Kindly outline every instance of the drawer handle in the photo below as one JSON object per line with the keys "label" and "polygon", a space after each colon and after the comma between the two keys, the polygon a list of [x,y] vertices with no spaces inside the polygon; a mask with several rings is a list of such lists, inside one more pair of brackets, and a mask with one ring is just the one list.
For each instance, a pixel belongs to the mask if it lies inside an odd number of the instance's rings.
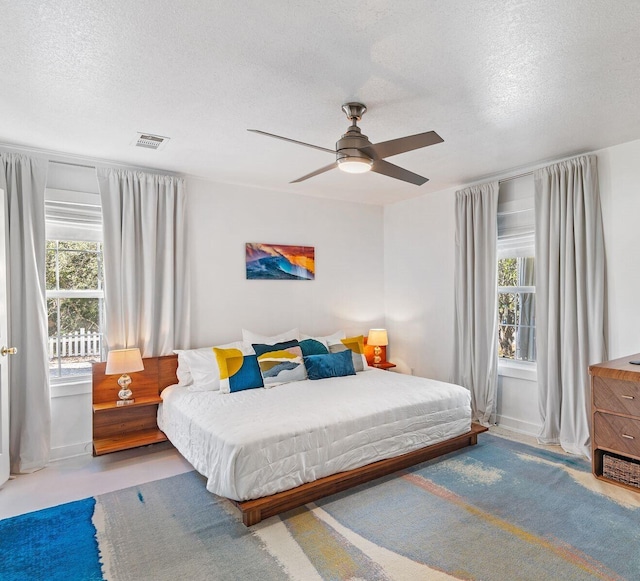
{"label": "drawer handle", "polygon": [[622,434],[622,437],[628,439],[633,440],[635,439],[634,436],[633,436],[626,434]]}
{"label": "drawer handle", "polygon": [[634,396],[625,395],[621,395],[621,398],[630,400],[634,400],[635,399]]}

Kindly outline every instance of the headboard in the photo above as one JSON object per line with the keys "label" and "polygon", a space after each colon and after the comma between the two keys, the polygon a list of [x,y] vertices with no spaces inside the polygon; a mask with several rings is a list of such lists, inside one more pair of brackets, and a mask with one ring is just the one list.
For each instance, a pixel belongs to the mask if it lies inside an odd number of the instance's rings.
{"label": "headboard", "polygon": [[[143,359],[144,371],[131,373],[133,391],[138,397],[159,395],[167,387],[177,383],[176,375],[178,363],[177,354]],[[111,401],[116,401],[119,388],[116,378],[104,374],[106,362],[92,364],[93,394],[93,404]],[[367,345],[365,336],[365,356],[369,364],[373,364],[373,347]],[[382,346],[382,360],[386,362],[386,347]]]}
{"label": "headboard", "polygon": [[[130,373],[134,397],[156,396],[160,394],[164,388],[177,383],[176,373],[178,363],[177,354],[143,359],[144,370],[140,372]],[[93,404],[116,401],[119,388],[116,377],[105,375],[106,362],[92,364],[93,398]]]}

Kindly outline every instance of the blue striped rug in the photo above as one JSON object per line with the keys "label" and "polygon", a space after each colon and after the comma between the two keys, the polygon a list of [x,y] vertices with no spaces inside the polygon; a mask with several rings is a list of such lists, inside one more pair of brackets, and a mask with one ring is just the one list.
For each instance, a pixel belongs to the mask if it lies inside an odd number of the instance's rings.
{"label": "blue striped rug", "polygon": [[205,491],[203,478],[194,472],[0,521],[0,580],[190,580],[347,580],[453,580],[513,581],[518,580],[640,580],[640,494],[594,480],[587,462],[487,434],[480,436],[478,445],[272,518],[248,530],[242,525],[232,504]]}

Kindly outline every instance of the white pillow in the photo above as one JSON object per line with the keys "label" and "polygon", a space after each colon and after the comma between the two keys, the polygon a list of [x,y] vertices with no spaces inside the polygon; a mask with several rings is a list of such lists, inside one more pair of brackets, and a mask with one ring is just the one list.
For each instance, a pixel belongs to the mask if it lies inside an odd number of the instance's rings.
{"label": "white pillow", "polygon": [[[181,375],[185,376],[189,374],[191,378],[191,383],[180,383],[180,385],[187,385],[189,391],[214,391],[220,389],[220,373],[216,358],[212,347],[187,350],[178,350],[174,351],[178,356],[178,369],[182,368]],[[215,346],[222,349],[233,348],[239,349],[245,355],[250,355],[254,353],[253,349],[250,344],[240,341],[223,345]]]}
{"label": "white pillow", "polygon": [[243,329],[242,330],[242,335],[243,341],[249,344],[266,344],[271,345],[282,342],[294,340],[300,340],[300,334],[298,329],[294,328],[289,331],[273,336],[267,336],[259,334]]}
{"label": "white pillow", "polygon": [[341,340],[346,338],[346,334],[344,330],[340,330],[331,335],[319,337],[302,334],[301,337],[302,340],[309,339],[313,339],[320,342],[328,348],[331,345],[340,344]]}
{"label": "white pillow", "polygon": [[185,350],[174,350],[173,352],[178,355],[178,366],[176,371],[176,375],[178,380],[178,385],[183,386],[188,386],[193,384],[193,378],[191,374],[190,368],[184,355]]}

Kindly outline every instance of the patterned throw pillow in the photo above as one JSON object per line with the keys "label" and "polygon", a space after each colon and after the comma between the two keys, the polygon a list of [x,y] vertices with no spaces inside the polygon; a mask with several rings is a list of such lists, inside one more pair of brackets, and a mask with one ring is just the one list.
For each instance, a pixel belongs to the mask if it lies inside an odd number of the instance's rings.
{"label": "patterned throw pillow", "polygon": [[307,380],[306,370],[303,361],[303,357],[302,350],[298,341],[288,341],[274,345],[254,344],[253,347],[257,355],[257,359],[265,388],[271,387],[295,381]]}
{"label": "patterned throw pillow", "polygon": [[358,372],[364,371],[368,369],[368,365],[364,353],[364,337],[361,335],[359,336],[342,339],[340,344],[330,345],[329,349],[331,353],[337,353],[348,349],[352,352],[353,364],[355,371]]}
{"label": "patterned throw pillow", "polygon": [[303,356],[306,356],[322,354],[328,354],[329,352],[328,348],[321,342],[315,339],[309,338],[311,339],[305,339],[299,342],[302,352]]}
{"label": "patterned throw pillow", "polygon": [[213,348],[217,361],[220,372],[220,392],[227,393],[244,390],[264,387],[263,381],[258,364],[256,355],[249,355],[245,356],[240,349],[233,348],[227,349]]}

